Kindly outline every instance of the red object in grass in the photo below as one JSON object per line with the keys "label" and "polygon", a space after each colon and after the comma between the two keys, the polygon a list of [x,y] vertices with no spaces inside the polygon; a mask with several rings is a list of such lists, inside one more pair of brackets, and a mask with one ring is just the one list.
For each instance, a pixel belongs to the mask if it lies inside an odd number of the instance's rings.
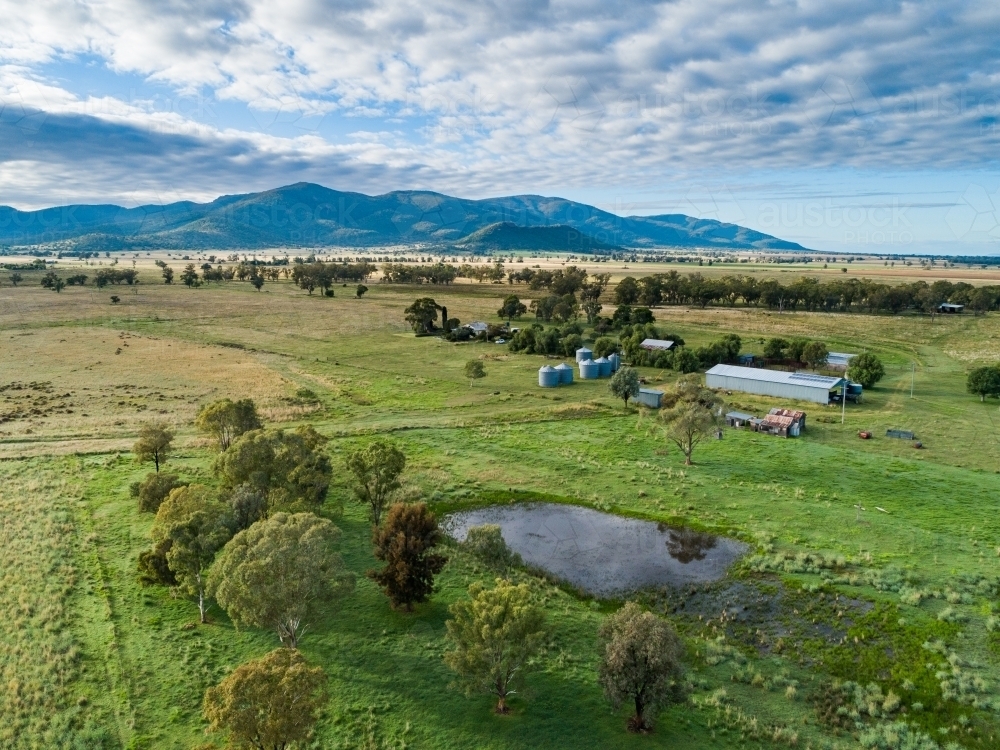
{"label": "red object in grass", "polygon": [[869,431],[859,431],[858,436],[862,439],[866,440],[871,439],[872,435],[873,434]]}

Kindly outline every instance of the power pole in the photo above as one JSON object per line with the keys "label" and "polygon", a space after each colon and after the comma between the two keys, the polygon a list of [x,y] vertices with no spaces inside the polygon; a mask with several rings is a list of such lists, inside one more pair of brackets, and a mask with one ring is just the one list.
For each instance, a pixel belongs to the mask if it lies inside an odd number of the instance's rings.
{"label": "power pole", "polygon": [[911,381],[910,398],[913,399],[914,389],[914,380],[915,366],[915,362],[911,362]]}

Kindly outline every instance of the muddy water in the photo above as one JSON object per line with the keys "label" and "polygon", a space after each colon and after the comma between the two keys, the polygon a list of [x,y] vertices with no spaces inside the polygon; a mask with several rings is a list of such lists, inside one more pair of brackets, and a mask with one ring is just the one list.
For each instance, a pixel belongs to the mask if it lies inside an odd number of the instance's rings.
{"label": "muddy water", "polygon": [[453,538],[463,542],[470,527],[488,524],[500,525],[505,542],[527,562],[596,596],[612,597],[647,588],[714,581],[723,577],[730,565],[748,549],[747,545],[735,540],[653,522],[623,517],[578,506],[542,503],[528,503],[475,509],[449,514],[441,524]]}

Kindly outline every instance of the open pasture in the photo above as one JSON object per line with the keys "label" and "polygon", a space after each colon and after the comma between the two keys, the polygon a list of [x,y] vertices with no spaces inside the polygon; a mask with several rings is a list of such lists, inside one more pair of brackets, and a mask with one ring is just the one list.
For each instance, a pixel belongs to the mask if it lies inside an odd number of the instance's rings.
{"label": "open pasture", "polygon": [[[191,423],[200,404],[222,397],[254,397],[268,425],[310,424],[326,436],[335,474],[325,511],[343,531],[342,554],[358,578],[356,593],[314,625],[301,644],[305,655],[329,674],[331,698],[319,724],[315,747],[514,748],[541,747],[858,747],[850,731],[823,722],[816,708],[841,699],[827,687],[833,677],[877,684],[884,695],[874,715],[858,714],[869,724],[905,718],[945,746],[995,748],[1000,731],[1000,659],[996,573],[1000,544],[1000,411],[964,392],[967,368],[1000,360],[1000,317],[778,313],[754,308],[655,309],[656,325],[696,346],[735,332],[752,353],[771,335],[823,339],[832,351],[875,351],[888,372],[860,405],[848,404],[844,425],[839,407],[808,404],[807,431],[797,440],[733,431],[699,445],[691,468],[663,437],[654,415],[623,408],[601,379],[548,390],[537,388],[537,368],[548,360],[491,343],[452,343],[411,334],[402,310],[418,296],[433,296],[455,318],[496,322],[502,293],[531,293],[504,285],[403,286],[374,283],[362,299],[338,285],[335,298],[309,295],[285,281],[254,288],[236,282],[191,289],[147,282],[121,291],[71,287],[56,295],[31,283],[0,289],[0,488],[4,624],[0,654],[0,747],[187,748],[221,740],[203,734],[202,692],[240,663],[278,645],[272,633],[234,627],[217,606],[203,627],[190,600],[137,582],[136,556],[148,547],[151,516],[139,512],[127,486],[147,473],[127,453],[141,423],[161,419],[177,430],[178,448],[168,467],[188,479],[213,485],[212,452]],[[493,502],[545,498],[737,536],[755,550],[724,586],[645,596],[646,605],[669,614],[686,639],[693,705],[664,712],[653,735],[626,735],[623,714],[610,714],[596,681],[597,627],[615,603],[598,602],[519,571],[547,612],[551,635],[511,716],[494,716],[487,697],[468,699],[453,688],[441,658],[448,604],[491,575],[461,549],[450,547],[438,594],[412,614],[395,613],[363,571],[375,565],[363,511],[352,499],[343,456],[375,434],[389,435],[408,455],[404,492],[422,496],[441,512]],[[734,392],[728,405],[759,414],[783,402]],[[470,385],[462,368],[469,359],[483,358],[488,375]],[[760,608],[744,619],[723,616],[731,598]],[[888,428],[913,430],[926,447],[884,437]],[[669,386],[676,373],[642,368],[650,384]]]}

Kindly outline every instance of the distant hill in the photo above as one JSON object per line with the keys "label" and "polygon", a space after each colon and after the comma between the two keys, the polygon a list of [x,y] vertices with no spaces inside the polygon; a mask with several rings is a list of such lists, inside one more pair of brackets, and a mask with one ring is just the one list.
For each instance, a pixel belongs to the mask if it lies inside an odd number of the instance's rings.
{"label": "distant hill", "polygon": [[[378,196],[332,190],[312,183],[301,183],[258,193],[224,196],[204,205],[188,201],[127,209],[112,205],[71,205],[26,212],[0,205],[0,246],[52,245],[82,250],[171,249],[251,249],[338,246],[366,247],[417,243],[478,245],[485,249],[493,241],[499,249],[545,249],[544,243],[555,242],[551,249],[591,252],[619,247],[637,248],[668,247],[750,250],[805,250],[799,245],[736,225],[679,215],[621,217],[588,205],[562,199],[528,195],[479,200],[468,200],[426,191],[400,191]],[[517,229],[553,230],[519,235]],[[566,243],[578,238],[578,248]],[[579,232],[580,238],[571,237],[569,230]],[[516,242],[531,243],[524,248]]]}
{"label": "distant hill", "polygon": [[475,252],[504,252],[514,250],[590,253],[601,252],[605,253],[623,249],[619,246],[609,245],[568,225],[522,227],[512,222],[496,222],[476,231],[456,243],[459,248],[471,250]]}

